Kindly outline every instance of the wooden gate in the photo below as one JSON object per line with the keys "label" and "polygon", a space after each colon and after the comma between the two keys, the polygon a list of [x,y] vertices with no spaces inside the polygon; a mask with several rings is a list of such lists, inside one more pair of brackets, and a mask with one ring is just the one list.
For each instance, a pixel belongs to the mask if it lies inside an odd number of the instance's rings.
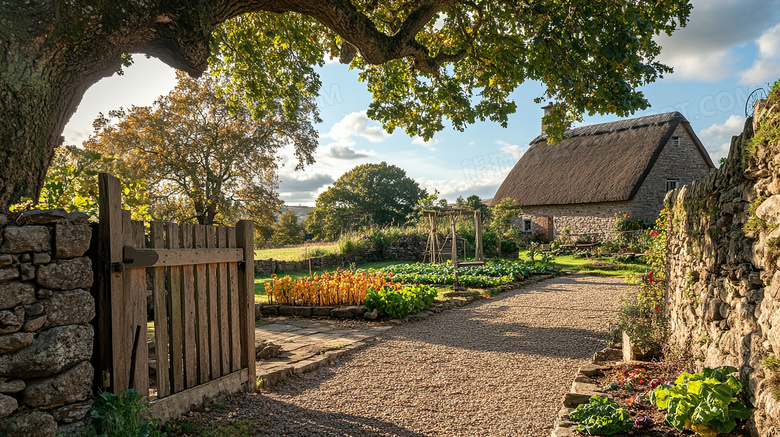
{"label": "wooden gate", "polygon": [[[151,404],[152,415],[161,418],[175,417],[221,393],[255,389],[254,320],[253,223],[249,220],[241,220],[235,228],[131,220],[130,211],[121,209],[121,185],[117,178],[101,173],[99,177],[100,221],[97,231],[96,287],[94,292],[97,305],[95,352],[96,375],[103,389],[117,394],[133,387]],[[149,357],[147,343],[147,323],[153,324],[154,353]],[[154,318],[147,313],[147,288],[152,290]]]}

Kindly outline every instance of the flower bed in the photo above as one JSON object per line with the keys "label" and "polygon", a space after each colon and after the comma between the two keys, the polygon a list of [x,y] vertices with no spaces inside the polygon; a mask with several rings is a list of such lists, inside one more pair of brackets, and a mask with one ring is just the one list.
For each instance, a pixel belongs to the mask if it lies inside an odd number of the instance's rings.
{"label": "flower bed", "polygon": [[310,277],[293,279],[289,275],[278,279],[276,275],[272,275],[273,280],[265,285],[269,303],[276,304],[307,306],[305,305],[329,306],[352,305],[362,305],[368,289],[379,289],[386,286],[397,289],[402,287],[395,283],[383,272],[337,270]]}

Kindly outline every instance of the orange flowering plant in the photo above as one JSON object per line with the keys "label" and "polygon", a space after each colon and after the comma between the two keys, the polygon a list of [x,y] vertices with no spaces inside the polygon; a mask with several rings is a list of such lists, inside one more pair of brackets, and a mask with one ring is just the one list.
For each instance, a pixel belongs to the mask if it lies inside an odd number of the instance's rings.
{"label": "orange flowering plant", "polygon": [[280,278],[273,274],[272,281],[265,285],[269,303],[304,306],[308,305],[325,306],[352,305],[361,305],[365,299],[366,293],[369,288],[376,289],[386,286],[396,289],[402,288],[400,284],[395,284],[385,272],[354,271],[337,269],[336,271],[295,279],[288,276]]}

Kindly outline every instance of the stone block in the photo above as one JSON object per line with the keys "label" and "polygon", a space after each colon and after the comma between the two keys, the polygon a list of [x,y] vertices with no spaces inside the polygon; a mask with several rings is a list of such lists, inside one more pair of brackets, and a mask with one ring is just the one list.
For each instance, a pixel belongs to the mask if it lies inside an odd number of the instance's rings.
{"label": "stone block", "polygon": [[75,421],[83,419],[91,409],[93,404],[91,400],[63,406],[53,411],[53,416],[58,422],[65,423],[71,423]]}
{"label": "stone block", "polygon": [[19,269],[15,266],[9,266],[4,268],[0,268],[0,282],[2,282],[17,278],[19,277]]}
{"label": "stone block", "polygon": [[352,318],[356,315],[348,308],[350,307],[339,307],[331,310],[330,313],[332,317],[341,318]]}
{"label": "stone block", "polygon": [[87,214],[83,212],[77,211],[72,212],[68,213],[68,218],[74,222],[77,223],[87,223],[90,216]]}
{"label": "stone block", "polygon": [[19,394],[19,399],[23,405],[35,408],[49,409],[76,402],[82,401],[90,397],[92,393],[92,382],[94,375],[94,369],[89,362],[85,361],[58,375],[29,383],[25,389]]}
{"label": "stone block", "polygon": [[353,313],[354,314],[359,316],[360,315],[364,314],[367,310],[364,306],[360,305],[362,306],[356,306],[348,307]]}
{"label": "stone block", "polygon": [[90,226],[86,223],[75,223],[67,221],[55,224],[54,253],[55,258],[73,258],[82,256],[89,249],[92,233]]}
{"label": "stone block", "polygon": [[13,264],[14,260],[12,256],[8,254],[0,254],[0,267],[4,267]]}
{"label": "stone block", "polygon": [[0,383],[0,393],[17,393],[23,390],[26,386],[25,381],[18,379],[11,379],[13,380],[8,380]]}
{"label": "stone block", "polygon": [[4,235],[3,244],[0,248],[0,252],[7,253],[41,252],[51,250],[49,229],[45,226],[36,226],[14,227],[9,226],[4,229]]}
{"label": "stone block", "polygon": [[19,305],[31,304],[35,302],[36,298],[35,290],[33,286],[29,284],[23,284],[18,282],[0,283],[0,309],[4,309],[13,308]]}
{"label": "stone block", "polygon": [[261,307],[261,314],[264,316],[275,316],[279,314],[278,310],[279,306],[280,305],[265,305]]}
{"label": "stone block", "polygon": [[0,354],[4,354],[13,352],[27,346],[32,343],[34,339],[34,334],[27,332],[17,332],[12,334],[0,336]]}
{"label": "stone block", "polygon": [[33,264],[35,265],[46,264],[50,262],[51,262],[51,255],[45,252],[40,252],[42,253],[37,253],[33,254],[32,259]]}
{"label": "stone block", "polygon": [[330,311],[335,308],[333,307],[313,307],[312,310],[312,316],[317,317],[329,317],[330,315]]}
{"label": "stone block", "polygon": [[16,223],[20,225],[41,224],[45,224],[54,223],[68,218],[68,214],[64,209],[56,208],[57,209],[35,210],[27,211],[23,213],[17,218]]}
{"label": "stone block", "polygon": [[50,437],[58,434],[58,427],[52,415],[41,411],[34,410],[20,413],[12,416],[0,422],[0,435],[35,437]]}
{"label": "stone block", "polygon": [[373,308],[375,309],[370,312],[367,312],[363,314],[363,317],[368,320],[376,320],[378,317],[378,312],[377,308]]}
{"label": "stone block", "polygon": [[5,395],[0,393],[0,419],[5,418],[12,414],[18,407],[18,403],[16,399],[10,396]]}
{"label": "stone block", "polygon": [[70,290],[79,288],[88,289],[92,286],[93,280],[93,273],[91,263],[88,257],[82,257],[66,260],[59,260],[49,264],[39,266],[36,281],[38,285],[47,288],[62,290]]}
{"label": "stone block", "polygon": [[80,289],[60,292],[55,292],[50,299],[43,301],[45,312],[48,318],[44,326],[46,328],[58,326],[89,323],[95,316],[95,303],[94,299],[88,291]]}
{"label": "stone block", "polygon": [[25,310],[21,305],[11,310],[4,310],[0,311],[0,334],[7,334],[14,333],[20,330],[24,323],[25,319]]}
{"label": "stone block", "polygon": [[311,317],[312,311],[312,307],[296,306],[289,306],[286,305],[278,307],[279,315],[288,316]]}
{"label": "stone block", "polygon": [[14,352],[0,355],[0,376],[13,377],[25,379],[51,376],[90,358],[92,354],[93,342],[93,328],[89,325],[70,325],[43,330],[30,345]]}
{"label": "stone block", "polygon": [[19,267],[19,277],[21,281],[29,281],[35,278],[35,274],[36,270],[32,263],[22,263]]}
{"label": "stone block", "polygon": [[47,319],[47,315],[41,315],[34,318],[30,318],[26,321],[22,327],[22,331],[27,332],[35,332],[41,329],[44,325]]}
{"label": "stone block", "polygon": [[773,195],[762,202],[756,210],[755,212],[758,217],[763,220],[769,225],[775,225],[780,224],[780,195]]}

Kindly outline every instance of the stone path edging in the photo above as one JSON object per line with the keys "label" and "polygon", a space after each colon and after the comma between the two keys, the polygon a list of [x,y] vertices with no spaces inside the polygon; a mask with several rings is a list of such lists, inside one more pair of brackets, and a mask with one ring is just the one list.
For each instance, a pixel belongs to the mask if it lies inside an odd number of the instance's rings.
{"label": "stone path edging", "polygon": [[590,377],[595,376],[598,372],[609,368],[603,363],[622,359],[623,355],[623,351],[621,347],[616,347],[612,346],[595,353],[591,362],[581,366],[576,375],[572,384],[571,391],[564,396],[561,409],[550,437],[575,437],[580,436],[576,430],[577,424],[569,419],[569,414],[575,410],[578,405],[587,403],[593,395],[613,399]]}

